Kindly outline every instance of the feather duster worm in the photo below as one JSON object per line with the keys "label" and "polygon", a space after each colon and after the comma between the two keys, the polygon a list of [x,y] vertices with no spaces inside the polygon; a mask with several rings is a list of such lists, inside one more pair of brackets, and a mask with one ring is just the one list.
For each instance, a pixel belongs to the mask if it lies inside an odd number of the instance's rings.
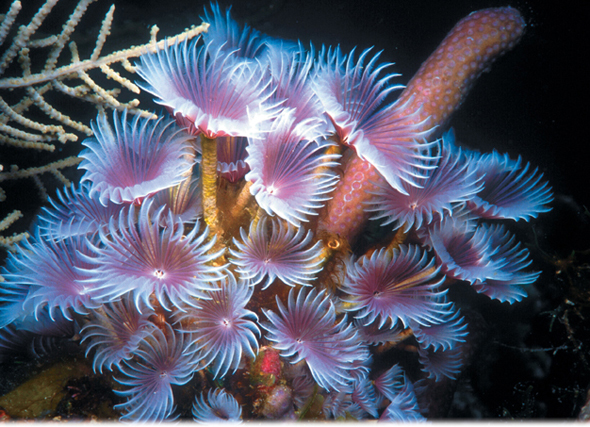
{"label": "feather duster worm", "polygon": [[234,397],[222,389],[209,390],[206,402],[204,394],[197,396],[193,405],[192,413],[195,421],[205,423],[232,422],[232,423],[241,422],[242,409]]}
{"label": "feather duster worm", "polygon": [[[269,67],[271,78],[271,84],[273,88],[269,101],[279,104],[283,109],[292,109],[296,124],[311,119],[320,119],[320,134],[327,135],[326,123],[323,117],[324,109],[319,99],[312,88],[313,82],[311,71],[314,64],[313,52],[306,52],[300,45],[297,51],[278,50],[274,55],[268,54]],[[315,139],[314,127],[309,126],[310,133],[301,135],[306,139]]]}
{"label": "feather duster worm", "polygon": [[292,357],[292,363],[305,361],[318,385],[328,390],[337,390],[346,385],[353,361],[361,359],[360,344],[351,324],[347,324],[346,317],[337,323],[336,318],[335,308],[329,297],[323,292],[317,292],[314,288],[307,293],[304,287],[298,293],[296,299],[294,288],[289,293],[287,308],[277,296],[278,314],[266,309],[264,312],[270,323],[261,325],[268,331],[267,340],[274,342],[273,346],[279,350],[284,357]]}
{"label": "feather duster worm", "polygon": [[231,18],[229,7],[226,11],[225,16],[221,11],[220,6],[216,3],[210,3],[211,12],[206,8],[203,20],[211,25],[208,30],[203,36],[204,40],[211,48],[223,50],[227,52],[235,52],[239,58],[253,59],[261,56],[266,47],[265,38],[259,31],[246,25],[241,30],[238,23]]}
{"label": "feather duster worm", "polygon": [[96,193],[104,207],[111,201],[115,203],[132,202],[165,188],[173,186],[181,182],[184,176],[190,172],[192,166],[189,137],[178,128],[172,120],[161,118],[157,119],[134,117],[128,120],[126,110],[119,116],[117,111],[113,112],[113,128],[104,114],[98,116],[97,121],[92,126],[95,137],[87,139],[82,144],[89,148],[79,153],[83,160],[78,168],[87,170],[80,182],[90,181],[89,197],[93,197]]}
{"label": "feather duster worm", "polygon": [[376,193],[376,197],[367,202],[367,211],[373,211],[379,213],[371,219],[378,219],[385,218],[381,225],[386,225],[396,221],[396,228],[403,227],[403,232],[408,232],[412,227],[419,228],[424,224],[430,224],[435,218],[442,219],[446,214],[451,214],[455,204],[473,199],[483,186],[481,179],[464,159],[460,148],[454,146],[454,136],[452,130],[443,136],[439,159],[434,169],[422,180],[418,180],[421,186],[416,186],[405,183],[401,183],[405,193],[400,192],[394,188],[383,183],[379,184]]}
{"label": "feather duster worm", "polygon": [[449,304],[444,299],[445,292],[439,289],[442,280],[435,280],[440,269],[434,267],[434,260],[428,261],[427,255],[416,246],[403,246],[398,250],[390,251],[386,249],[375,251],[369,258],[363,257],[357,262],[347,264],[347,275],[343,284],[343,288],[347,295],[344,300],[351,304],[349,310],[357,312],[355,317],[367,325],[377,321],[380,327],[390,320],[392,328],[399,320],[406,326],[412,321],[422,324],[427,323],[438,323],[440,318],[447,312]]}
{"label": "feather duster worm", "polygon": [[243,280],[248,280],[253,286],[266,279],[262,289],[269,287],[277,277],[284,283],[290,286],[303,285],[310,285],[310,283],[321,270],[321,242],[309,247],[312,240],[311,230],[306,233],[303,227],[296,229],[289,224],[285,226],[282,222],[271,219],[264,218],[258,222],[251,224],[248,234],[244,229],[240,229],[241,242],[234,238],[234,243],[237,250],[230,249],[231,263],[237,266],[237,271]]}
{"label": "feather duster worm", "polygon": [[386,180],[388,184],[404,194],[403,182],[417,186],[416,178],[426,177],[425,172],[432,167],[427,162],[433,159],[422,150],[433,144],[419,144],[430,133],[430,129],[424,130],[424,123],[414,119],[413,115],[403,117],[400,121],[391,120],[391,110],[404,107],[395,103],[378,111],[379,106],[391,91],[402,88],[402,86],[389,86],[389,80],[399,75],[388,75],[379,79],[379,74],[391,64],[385,64],[375,67],[379,54],[364,64],[369,51],[364,51],[355,64],[352,51],[347,60],[337,47],[333,53],[328,50],[317,74],[314,87],[325,108],[327,114],[334,125],[336,134],[342,143],[353,147],[360,159],[369,161]]}
{"label": "feather duster worm", "polygon": [[514,220],[536,218],[539,213],[546,212],[552,209],[547,205],[553,200],[551,189],[546,181],[541,181],[543,175],[538,173],[537,169],[531,171],[529,163],[523,165],[520,157],[515,161],[510,159],[507,154],[501,155],[495,151],[489,154],[479,155],[472,153],[469,163],[471,168],[484,183],[484,188],[468,202],[467,206],[476,214],[482,218],[495,219],[509,218]]}
{"label": "feather duster worm", "polygon": [[379,419],[380,421],[401,422],[418,422],[425,421],[424,417],[420,414],[420,408],[419,408],[412,384],[406,379],[404,385],[398,392],[393,395],[390,403],[382,414]]}
{"label": "feather duster worm", "polygon": [[195,307],[188,308],[186,312],[178,316],[178,322],[183,325],[182,330],[192,332],[193,336],[189,350],[194,353],[202,367],[209,367],[213,374],[214,378],[224,378],[228,372],[235,372],[241,362],[243,353],[254,359],[259,347],[257,336],[260,336],[260,331],[256,323],[258,319],[255,313],[245,308],[250,300],[253,289],[242,281],[236,281],[233,274],[229,273],[219,284],[221,286],[206,293],[205,298],[199,301]]}
{"label": "feather duster worm", "polygon": [[337,175],[329,169],[337,165],[336,160],[340,155],[323,153],[331,144],[324,140],[306,140],[304,135],[310,135],[315,129],[315,139],[319,139],[320,135],[318,129],[322,122],[314,118],[296,124],[293,110],[286,110],[273,122],[270,129],[264,138],[253,138],[249,141],[247,162],[252,170],[244,178],[252,183],[250,191],[255,197],[258,204],[270,215],[275,214],[297,226],[302,222],[308,221],[307,215],[315,215],[317,210],[323,206],[323,202],[329,199],[328,193],[332,191],[338,179]]}
{"label": "feather duster worm", "polygon": [[3,284],[0,294],[0,300],[6,304],[2,307],[4,322],[9,323],[19,317],[33,313],[36,319],[41,309],[48,307],[51,320],[59,310],[66,319],[72,320],[73,313],[88,314],[90,309],[98,308],[98,303],[91,298],[91,285],[84,281],[90,276],[84,269],[89,267],[90,251],[85,236],[79,236],[56,240],[42,238],[38,233],[33,241],[27,239],[19,246],[17,254],[11,254],[6,267],[2,273],[7,282]]}
{"label": "feather duster worm", "polygon": [[139,210],[137,224],[135,220],[136,209],[132,207],[126,216],[120,215],[117,228],[115,221],[111,221],[108,233],[102,230],[99,232],[101,244],[90,246],[96,257],[89,259],[93,266],[86,269],[90,277],[88,281],[94,284],[91,291],[93,298],[102,301],[113,301],[130,292],[137,308],[141,312],[139,300],[151,308],[150,295],[154,294],[160,305],[169,311],[171,305],[183,311],[184,304],[195,305],[193,298],[203,297],[203,291],[215,289],[213,282],[221,279],[223,275],[221,266],[213,266],[209,264],[220,256],[221,252],[210,253],[214,240],[206,242],[207,230],[200,234],[198,225],[185,236],[182,222],[168,214],[166,227],[161,226],[161,209],[151,216],[151,203],[144,203]]}
{"label": "feather duster worm", "polygon": [[113,366],[119,367],[121,362],[132,358],[140,343],[151,334],[156,325],[148,319],[155,313],[142,306],[142,311],[137,310],[133,301],[128,298],[123,298],[122,300],[103,305],[100,310],[95,310],[92,319],[81,329],[82,343],[87,342],[86,357],[94,350],[93,367],[94,372],[102,373],[103,367],[109,370],[113,370]]}
{"label": "feather duster worm", "polygon": [[502,302],[506,301],[511,304],[516,301],[520,301],[527,296],[527,292],[523,288],[524,285],[528,285],[534,283],[541,273],[536,271],[522,271],[533,262],[530,258],[528,249],[521,247],[521,243],[516,241],[515,237],[510,234],[503,226],[495,224],[490,226],[484,225],[482,227],[487,230],[491,237],[490,245],[495,249],[492,257],[498,259],[504,259],[508,261],[507,265],[504,267],[504,271],[509,275],[509,279],[494,277],[489,277],[485,279],[476,280],[472,285],[477,291],[486,295],[493,299],[497,299]]}
{"label": "feather duster worm", "polygon": [[223,48],[212,43],[201,45],[197,39],[193,41],[186,41],[149,55],[142,56],[137,72],[148,83],[142,85],[143,89],[153,94],[176,118],[180,125],[187,127],[192,134],[202,133],[209,138],[224,136],[250,136],[256,132],[248,115],[262,114],[266,88],[270,81],[258,64],[236,60],[236,51],[226,52]]}
{"label": "feather duster worm", "polygon": [[472,220],[464,220],[459,218],[447,217],[428,228],[427,235],[424,240],[427,245],[433,249],[443,272],[457,279],[472,282],[493,278],[501,280],[510,280],[510,275],[505,269],[509,261],[502,258],[492,257],[493,249],[490,242],[491,236],[487,229],[480,227]]}
{"label": "feather duster worm", "polygon": [[377,53],[365,64],[371,49],[364,50],[356,62],[354,60],[354,50],[348,55],[343,55],[339,46],[334,49],[324,47],[320,53],[320,57],[313,83],[314,89],[334,127],[336,135],[341,143],[354,147],[360,138],[364,138],[363,126],[368,119],[378,108],[391,91],[402,89],[403,85],[390,85],[390,80],[401,75],[389,74],[379,78],[379,74],[393,64],[381,64],[377,66],[377,62],[381,52]]}
{"label": "feather duster worm", "polygon": [[118,216],[121,210],[129,208],[126,204],[119,204],[109,201],[104,205],[100,202],[100,198],[96,192],[90,197],[91,182],[85,182],[77,187],[73,185],[57,192],[57,200],[49,199],[52,208],[43,207],[43,212],[38,218],[38,227],[43,238],[63,238],[73,236],[91,234],[97,232],[99,228],[107,226],[111,218]]}
{"label": "feather duster worm", "polygon": [[217,139],[217,147],[218,169],[220,176],[232,183],[239,182],[249,170],[249,166],[245,161],[247,157],[247,153],[246,148],[248,144],[246,137],[233,137],[225,136]]}
{"label": "feather duster worm", "polygon": [[135,358],[129,361],[124,360],[120,367],[121,374],[114,377],[117,382],[126,387],[126,390],[114,390],[117,395],[128,398],[126,402],[117,405],[114,407],[123,411],[122,420],[133,421],[162,421],[170,417],[174,409],[174,398],[171,385],[184,385],[192,378],[194,370],[190,353],[185,353],[186,343],[184,334],[174,331],[170,325],[166,324],[164,330],[155,329],[151,335],[142,340],[138,349],[133,352]]}

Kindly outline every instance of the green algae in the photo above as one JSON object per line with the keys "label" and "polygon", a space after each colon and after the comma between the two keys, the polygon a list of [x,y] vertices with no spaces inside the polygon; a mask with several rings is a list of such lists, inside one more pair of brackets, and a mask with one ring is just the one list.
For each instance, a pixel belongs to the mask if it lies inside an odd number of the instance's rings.
{"label": "green algae", "polygon": [[75,360],[56,362],[0,398],[0,405],[11,418],[36,419],[51,416],[55,411],[59,403],[67,394],[66,384],[71,380],[93,374],[86,361],[80,362]]}

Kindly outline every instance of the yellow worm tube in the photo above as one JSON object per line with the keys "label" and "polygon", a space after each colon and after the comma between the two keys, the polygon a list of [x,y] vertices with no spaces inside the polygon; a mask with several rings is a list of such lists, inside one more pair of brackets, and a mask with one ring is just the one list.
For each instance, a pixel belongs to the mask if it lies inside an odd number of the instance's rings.
{"label": "yellow worm tube", "polygon": [[216,139],[211,139],[202,134],[201,135],[202,158],[201,169],[202,197],[203,207],[203,213],[204,219],[210,229],[211,234],[217,234],[219,228],[218,226],[219,222],[217,204],[217,150]]}

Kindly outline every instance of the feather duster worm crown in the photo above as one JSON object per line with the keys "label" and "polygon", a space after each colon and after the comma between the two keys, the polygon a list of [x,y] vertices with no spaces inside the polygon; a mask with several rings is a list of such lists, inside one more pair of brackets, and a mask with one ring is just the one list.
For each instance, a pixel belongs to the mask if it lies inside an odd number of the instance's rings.
{"label": "feather duster worm crown", "polygon": [[[302,44],[276,39],[235,21],[214,3],[203,15],[211,25],[202,38],[177,42],[142,56],[136,64],[142,87],[167,109],[154,119],[139,118],[126,111],[99,115],[81,153],[82,183],[63,189],[40,214],[31,237],[18,244],[2,269],[0,288],[0,359],[47,336],[82,336],[81,346],[97,374],[112,375],[117,383],[115,409],[128,422],[194,418],[197,422],[281,419],[366,418],[401,421],[424,420],[443,385],[458,378],[473,353],[472,327],[461,301],[454,301],[449,290],[460,281],[477,298],[491,298],[511,304],[521,300],[538,277],[529,251],[501,222],[527,221],[550,209],[551,190],[538,171],[521,160],[496,153],[483,154],[461,149],[447,123],[480,72],[518,41],[525,25],[518,11],[506,7],[475,12],[460,22],[405,88],[400,77],[371,50],[344,52],[340,47],[304,48]],[[367,233],[369,219],[375,220],[378,233]],[[371,239],[370,248],[355,243]]]}

